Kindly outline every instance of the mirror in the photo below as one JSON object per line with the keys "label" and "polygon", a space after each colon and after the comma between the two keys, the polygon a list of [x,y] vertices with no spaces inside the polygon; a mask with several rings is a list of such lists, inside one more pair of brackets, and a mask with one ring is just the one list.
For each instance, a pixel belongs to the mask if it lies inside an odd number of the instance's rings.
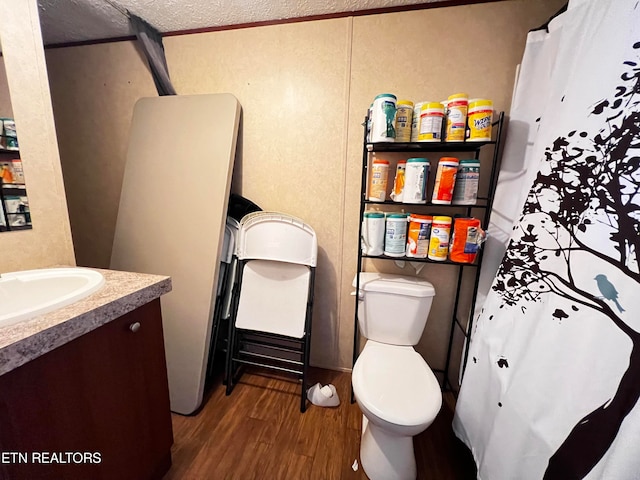
{"label": "mirror", "polygon": [[31,229],[32,225],[19,145],[17,132],[12,110],[10,95],[3,58],[0,52],[0,185],[0,232],[18,230]]}

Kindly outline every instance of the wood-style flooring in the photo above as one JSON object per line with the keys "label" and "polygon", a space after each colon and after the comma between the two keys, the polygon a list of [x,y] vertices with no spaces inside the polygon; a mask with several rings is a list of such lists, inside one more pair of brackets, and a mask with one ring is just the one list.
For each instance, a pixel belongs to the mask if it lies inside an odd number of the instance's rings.
{"label": "wood-style flooring", "polygon": [[[358,456],[361,428],[361,412],[356,404],[350,404],[350,374],[313,368],[310,377],[311,383],[335,384],[342,404],[336,408],[323,408],[308,404],[307,413],[299,413],[300,384],[289,378],[275,376],[271,371],[246,370],[230,397],[225,397],[225,389],[218,381],[207,394],[202,408],[195,416],[172,415],[174,438],[172,453],[173,466],[164,479],[169,480],[193,479],[232,479],[353,480],[368,479],[360,466],[356,472],[351,468]],[[445,394],[442,410],[432,425],[414,440],[419,479],[442,480],[471,480],[476,478],[474,463],[465,447],[455,438],[451,428],[453,414],[451,397]]]}

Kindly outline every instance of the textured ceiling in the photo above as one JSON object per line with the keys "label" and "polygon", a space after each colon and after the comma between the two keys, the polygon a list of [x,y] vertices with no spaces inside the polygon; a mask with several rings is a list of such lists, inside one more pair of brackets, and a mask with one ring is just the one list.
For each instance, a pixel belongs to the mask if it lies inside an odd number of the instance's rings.
{"label": "textured ceiling", "polygon": [[[113,0],[114,2],[141,17],[160,31],[166,32],[304,17],[318,15],[437,2],[442,0],[327,0],[323,1],[311,0]],[[132,35],[127,20],[120,12],[103,0],[38,0],[44,43],[48,45],[53,44],[113,38]]]}

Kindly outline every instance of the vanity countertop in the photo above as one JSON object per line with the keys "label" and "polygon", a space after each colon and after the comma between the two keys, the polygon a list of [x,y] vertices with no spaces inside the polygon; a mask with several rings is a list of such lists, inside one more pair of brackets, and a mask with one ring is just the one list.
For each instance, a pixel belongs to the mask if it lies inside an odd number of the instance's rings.
{"label": "vanity countertop", "polygon": [[32,360],[133,310],[171,291],[171,277],[164,276],[97,269],[93,269],[101,272],[105,279],[105,284],[100,290],[72,304],[23,322],[0,328],[0,375],[7,373]]}

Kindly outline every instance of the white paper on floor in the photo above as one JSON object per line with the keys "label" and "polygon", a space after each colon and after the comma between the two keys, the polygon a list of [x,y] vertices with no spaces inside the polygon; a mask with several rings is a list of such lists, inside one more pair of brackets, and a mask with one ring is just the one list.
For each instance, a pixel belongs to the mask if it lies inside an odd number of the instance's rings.
{"label": "white paper on floor", "polygon": [[317,406],[328,407],[334,407],[340,404],[339,396],[334,385],[330,384],[323,386],[319,383],[317,383],[307,390],[307,397],[311,403]]}

